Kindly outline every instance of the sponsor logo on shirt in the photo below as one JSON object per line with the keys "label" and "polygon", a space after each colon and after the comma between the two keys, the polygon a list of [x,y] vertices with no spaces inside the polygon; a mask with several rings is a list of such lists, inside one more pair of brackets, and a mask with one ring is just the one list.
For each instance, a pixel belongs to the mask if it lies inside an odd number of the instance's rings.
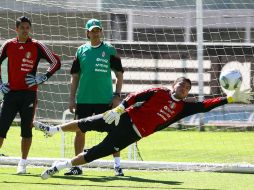
{"label": "sponsor logo on shirt", "polygon": [[28,51],[28,52],[25,53],[25,57],[22,59],[21,70],[22,71],[27,71],[25,72],[30,71],[31,71],[31,70],[33,67],[34,60],[31,59],[32,55],[32,53]]}
{"label": "sponsor logo on shirt", "polygon": [[33,64],[33,60],[28,60],[30,59],[23,58],[22,61],[24,63],[28,63]]}
{"label": "sponsor logo on shirt", "polygon": [[157,112],[157,115],[161,117],[164,121],[166,121],[172,117],[175,113],[174,108],[175,110],[176,104],[174,102],[170,101],[169,100],[169,105],[165,105],[164,107],[159,110],[159,112]]}
{"label": "sponsor logo on shirt", "polygon": [[96,61],[99,62],[108,63],[108,60],[107,59],[97,58],[96,57]]}
{"label": "sponsor logo on shirt", "polygon": [[108,70],[99,69],[95,69],[96,72],[101,72],[106,73],[107,71]]}
{"label": "sponsor logo on shirt", "polygon": [[22,68],[23,67],[33,68],[33,65],[29,64],[21,64]]}
{"label": "sponsor logo on shirt", "polygon": [[101,67],[107,69],[108,67],[108,65],[102,64],[96,64],[96,67]]}
{"label": "sponsor logo on shirt", "polygon": [[24,71],[29,72],[30,70],[31,69],[21,68],[21,71]]}
{"label": "sponsor logo on shirt", "polygon": [[103,50],[102,55],[102,57],[105,57],[105,52]]}
{"label": "sponsor logo on shirt", "polygon": [[[108,66],[109,68],[108,63],[108,59],[98,58],[96,58],[97,63],[96,63],[95,67],[95,71],[97,72],[101,72],[105,73],[108,72]],[[105,55],[105,52],[104,53]]]}

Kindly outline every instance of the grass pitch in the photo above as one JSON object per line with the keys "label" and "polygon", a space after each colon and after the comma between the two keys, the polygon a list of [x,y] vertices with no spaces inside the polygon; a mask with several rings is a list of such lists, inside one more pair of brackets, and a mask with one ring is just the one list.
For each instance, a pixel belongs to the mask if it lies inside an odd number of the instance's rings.
{"label": "grass pitch", "polygon": [[[23,175],[16,175],[16,167],[0,167],[0,190],[60,190],[64,189],[79,190],[89,189],[94,190],[100,189],[111,190],[117,189],[133,190],[139,189],[154,190],[174,189],[191,190],[250,190],[254,189],[254,175],[250,174],[217,173],[207,172],[181,172],[159,171],[129,170],[124,170],[126,176],[122,177],[115,177],[112,170],[108,169],[96,169],[84,168],[85,175],[72,177],[64,176],[62,172],[47,180],[41,180],[40,175],[45,168],[38,168],[28,167],[29,174]],[[191,131],[162,131],[140,141],[138,144],[142,156],[145,161],[157,160],[161,161],[194,162],[225,163],[225,162],[236,163],[249,163],[254,164],[254,132],[203,132],[203,133]],[[61,136],[57,135],[51,138],[45,139],[40,132],[34,130],[34,135],[33,142],[30,153],[30,157],[60,157],[60,152]],[[19,137],[20,129],[16,127],[12,127],[5,142],[3,147],[0,152],[10,156],[20,156],[20,142]],[[127,149],[122,152],[122,158],[126,159]],[[73,147],[72,141],[67,142],[68,146]],[[73,150],[70,150],[69,157],[73,156]],[[95,133],[91,133],[90,138],[94,138]],[[105,159],[113,159],[110,156]],[[71,139],[74,139],[72,134]]]}
{"label": "grass pitch", "polygon": [[100,189],[107,190],[117,190],[121,189],[128,190],[136,190],[140,189],[147,190],[163,190],[167,189],[184,190],[254,190],[254,175],[248,174],[232,174],[204,172],[180,172],[158,171],[143,171],[131,170],[125,171],[126,176],[122,177],[115,177],[112,170],[92,169],[85,169],[85,174],[81,176],[68,177],[64,176],[62,172],[54,177],[47,180],[42,180],[39,175],[45,168],[28,168],[30,174],[22,175],[15,175],[16,167],[0,167],[0,190],[64,190],[68,189],[73,190],[96,190]]}
{"label": "grass pitch", "polygon": [[[139,141],[138,146],[142,157],[144,161],[158,161],[181,162],[195,162],[218,163],[247,163],[254,164],[254,132],[208,132],[186,131],[161,131]],[[29,157],[53,157],[55,158],[60,157],[61,134],[58,134],[50,138],[45,138],[41,132],[33,130],[33,141]],[[0,152],[9,156],[20,156],[20,127],[12,127],[9,132],[6,140]],[[65,133],[66,139],[66,154],[65,156],[70,158],[74,156],[73,143],[74,133]],[[88,145],[92,140],[95,145],[100,142],[105,134],[101,135],[97,132],[88,132],[86,135],[86,141]],[[128,147],[125,150],[121,151],[121,155],[122,159],[128,159]],[[112,156],[109,156],[105,159],[112,159]],[[100,138],[96,138],[99,134]]]}

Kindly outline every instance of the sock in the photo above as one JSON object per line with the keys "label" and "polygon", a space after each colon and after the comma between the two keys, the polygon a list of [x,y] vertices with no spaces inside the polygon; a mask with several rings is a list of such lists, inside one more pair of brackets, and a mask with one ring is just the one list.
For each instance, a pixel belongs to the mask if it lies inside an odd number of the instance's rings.
{"label": "sock", "polygon": [[69,160],[65,161],[57,162],[55,165],[58,170],[59,171],[66,168],[71,168],[72,166],[71,160]]}
{"label": "sock", "polygon": [[62,131],[61,127],[57,126],[53,127],[50,127],[50,131],[53,135],[54,134],[58,132],[62,132]]}
{"label": "sock", "polygon": [[59,132],[63,132],[61,126],[56,126],[56,127]]}
{"label": "sock", "polygon": [[20,159],[18,166],[19,165],[26,165],[27,161],[27,159]]}
{"label": "sock", "polygon": [[114,164],[114,168],[119,167],[120,167],[120,157],[114,157],[115,163]]}

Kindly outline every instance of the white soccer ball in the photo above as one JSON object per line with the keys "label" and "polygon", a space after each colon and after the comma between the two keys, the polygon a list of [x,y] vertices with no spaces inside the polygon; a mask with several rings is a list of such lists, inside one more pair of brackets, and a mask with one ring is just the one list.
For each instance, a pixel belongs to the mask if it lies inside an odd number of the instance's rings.
{"label": "white soccer ball", "polygon": [[240,88],[240,87],[242,83],[242,76],[240,71],[238,70],[230,70],[232,71],[228,71],[221,73],[220,78],[219,77],[220,84],[225,90],[229,90],[232,91],[237,89]]}

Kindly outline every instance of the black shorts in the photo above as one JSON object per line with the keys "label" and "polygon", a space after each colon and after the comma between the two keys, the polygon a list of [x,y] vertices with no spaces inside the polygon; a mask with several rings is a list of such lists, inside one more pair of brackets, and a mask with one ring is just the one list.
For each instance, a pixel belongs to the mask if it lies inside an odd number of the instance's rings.
{"label": "black shorts", "polygon": [[21,136],[27,138],[33,137],[32,136],[32,122],[34,117],[35,111],[35,109],[37,105],[37,93],[33,91],[10,91],[10,92],[4,95],[0,116],[0,137],[5,138],[8,131],[14,119],[18,112],[20,114],[21,122]]}
{"label": "black shorts", "polygon": [[103,113],[108,110],[111,109],[111,105],[107,104],[77,104],[77,107],[75,115],[76,118],[79,119],[85,118],[93,115],[93,114],[97,115],[98,114]]}
{"label": "black shorts", "polygon": [[114,126],[114,122],[110,125],[106,123],[103,119],[103,115],[101,114],[93,116],[88,117],[84,119],[79,120],[78,125],[78,126],[82,132],[90,131],[107,132],[108,132],[108,134],[104,139],[102,142],[95,146],[94,146],[85,153],[84,158],[87,162],[90,162],[99,158],[101,158],[109,155],[119,151],[123,149],[129,145],[139,140],[140,140],[140,138],[134,130],[133,127],[133,123],[132,123],[130,118],[127,113],[124,113],[121,117],[118,126]]}

